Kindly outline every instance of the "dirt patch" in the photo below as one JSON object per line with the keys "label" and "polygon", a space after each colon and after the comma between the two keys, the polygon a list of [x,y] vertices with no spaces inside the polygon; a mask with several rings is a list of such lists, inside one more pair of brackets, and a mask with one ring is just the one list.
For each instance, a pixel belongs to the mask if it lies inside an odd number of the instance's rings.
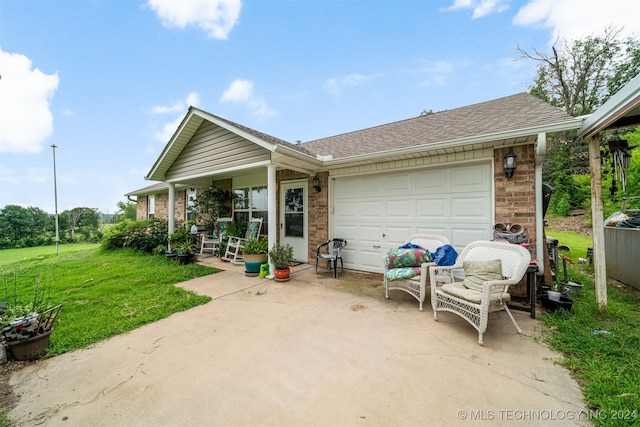
{"label": "dirt patch", "polygon": [[5,413],[9,411],[17,404],[18,396],[14,393],[9,381],[13,373],[22,369],[33,362],[21,362],[13,361],[0,364],[0,413]]}
{"label": "dirt patch", "polygon": [[564,232],[566,231],[579,233],[585,235],[592,236],[592,227],[589,218],[584,215],[576,215],[578,216],[556,217],[548,217],[546,220],[548,224],[548,229],[551,230]]}

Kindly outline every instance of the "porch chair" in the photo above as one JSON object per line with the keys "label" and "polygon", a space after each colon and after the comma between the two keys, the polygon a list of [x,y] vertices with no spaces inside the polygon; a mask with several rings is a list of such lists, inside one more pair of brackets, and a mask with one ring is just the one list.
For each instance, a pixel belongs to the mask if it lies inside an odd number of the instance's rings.
{"label": "porch chair", "polygon": [[342,272],[344,273],[342,250],[347,244],[347,240],[339,238],[333,238],[317,246],[315,270],[317,275],[318,264],[318,260],[323,260],[327,262],[327,270],[333,270],[333,277],[337,279],[337,262],[340,261]]}
{"label": "porch chair", "polygon": [[226,239],[226,231],[229,225],[232,221],[232,218],[226,217],[222,217],[224,218],[219,218],[215,221],[214,226],[213,234],[201,234],[201,243],[200,254],[202,254],[206,251],[210,251],[214,255],[222,242]]}
{"label": "porch chair", "polygon": [[[389,290],[401,290],[408,293],[418,300],[419,304],[419,310],[423,311],[423,305],[426,295],[426,288],[429,283],[429,277],[428,270],[429,266],[435,266],[435,263],[425,258],[425,254],[415,256],[416,251],[407,251],[403,260],[394,264],[395,258],[390,258],[401,254],[402,251],[393,250],[383,256],[385,298],[389,299]],[[422,234],[415,234],[408,237],[404,244],[411,243],[419,246],[433,254],[437,248],[446,244],[450,244],[450,242],[445,236]],[[410,262],[407,260],[414,260]]]}
{"label": "porch chair", "polygon": [[[436,321],[438,311],[449,311],[462,317],[479,332],[478,344],[483,345],[483,335],[487,328],[489,312],[505,310],[515,326],[518,333],[522,332],[507,305],[510,300],[509,286],[517,284],[525,274],[531,259],[529,251],[520,245],[493,241],[475,241],[466,246],[459,255],[454,265],[430,267],[429,271],[431,284],[431,301]],[[464,269],[464,281],[460,281],[459,276],[453,273]]]}
{"label": "porch chair", "polygon": [[244,243],[249,239],[257,239],[260,234],[261,227],[263,220],[262,218],[252,218],[250,220],[244,237],[232,236],[228,236],[227,248],[223,259],[235,263],[243,263],[244,261],[242,254],[242,248],[244,247]]}

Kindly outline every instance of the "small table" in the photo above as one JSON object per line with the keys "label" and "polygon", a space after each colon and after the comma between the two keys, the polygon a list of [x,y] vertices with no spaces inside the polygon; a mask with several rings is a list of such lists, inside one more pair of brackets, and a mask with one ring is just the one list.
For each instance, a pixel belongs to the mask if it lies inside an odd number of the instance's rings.
{"label": "small table", "polygon": [[526,283],[526,297],[530,305],[530,307],[520,305],[516,305],[508,304],[508,307],[511,309],[523,311],[529,311],[531,318],[535,318],[536,289],[536,274],[538,271],[538,265],[533,263],[529,265],[526,271],[527,278]]}

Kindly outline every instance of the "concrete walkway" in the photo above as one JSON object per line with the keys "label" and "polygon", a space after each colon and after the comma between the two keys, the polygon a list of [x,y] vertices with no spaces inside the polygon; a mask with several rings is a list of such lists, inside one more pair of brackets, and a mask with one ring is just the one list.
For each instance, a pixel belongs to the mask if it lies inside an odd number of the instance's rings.
{"label": "concrete walkway", "polygon": [[559,357],[538,341],[539,323],[523,312],[513,313],[525,333],[519,336],[505,314],[491,318],[483,347],[478,345],[476,331],[461,318],[445,312],[435,322],[428,300],[422,313],[417,308],[417,302],[396,291],[388,301],[381,286],[370,294],[349,292],[328,274],[316,275],[312,266],[300,265],[287,283],[247,277],[237,268],[187,282],[181,285],[214,298],[211,302],[100,343],[89,348],[42,361],[17,372],[11,380],[21,401],[8,415],[20,425],[77,426],[359,426],[475,425],[481,421],[493,425],[589,425],[584,416],[580,390],[565,370],[553,362]]}

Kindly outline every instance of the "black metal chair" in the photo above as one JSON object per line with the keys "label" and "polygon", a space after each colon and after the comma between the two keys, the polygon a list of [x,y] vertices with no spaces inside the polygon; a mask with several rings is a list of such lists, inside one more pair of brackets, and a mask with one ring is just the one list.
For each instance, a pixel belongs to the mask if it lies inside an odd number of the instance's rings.
{"label": "black metal chair", "polygon": [[317,246],[316,262],[315,269],[317,275],[318,260],[321,259],[327,262],[327,270],[333,270],[333,277],[337,279],[337,263],[339,259],[342,271],[343,273],[344,271],[342,255],[341,251],[347,244],[347,240],[339,238],[334,238],[323,243]]}

